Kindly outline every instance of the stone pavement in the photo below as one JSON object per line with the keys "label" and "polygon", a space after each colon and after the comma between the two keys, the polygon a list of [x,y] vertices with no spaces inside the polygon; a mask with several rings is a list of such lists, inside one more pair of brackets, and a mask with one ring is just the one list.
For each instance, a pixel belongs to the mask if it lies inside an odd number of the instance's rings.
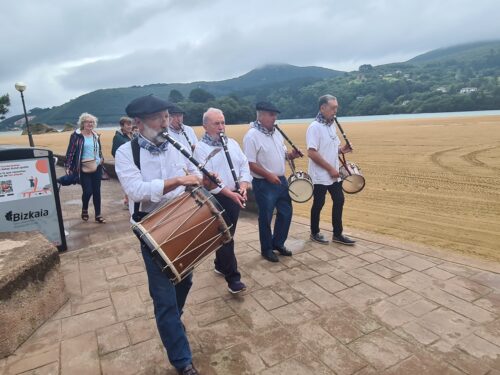
{"label": "stone pavement", "polygon": [[[241,218],[235,237],[239,266],[248,289],[243,295],[235,296],[228,293],[224,279],[213,272],[212,259],[206,261],[194,272],[194,283],[183,316],[194,355],[194,362],[202,374],[419,374],[500,374],[500,269],[498,265],[355,231],[350,231],[359,240],[355,247],[310,243],[307,221],[294,218],[287,246],[294,252],[294,257],[280,257],[280,263],[270,263],[260,258],[256,215],[246,212]],[[157,333],[145,273],[136,238],[130,232],[126,213],[120,205],[121,194],[117,181],[104,181],[103,186],[105,225],[80,221],[80,186],[62,188],[63,212],[71,250],[61,255],[61,263],[70,300],[11,356],[0,360],[0,374],[176,374],[168,362]]]}

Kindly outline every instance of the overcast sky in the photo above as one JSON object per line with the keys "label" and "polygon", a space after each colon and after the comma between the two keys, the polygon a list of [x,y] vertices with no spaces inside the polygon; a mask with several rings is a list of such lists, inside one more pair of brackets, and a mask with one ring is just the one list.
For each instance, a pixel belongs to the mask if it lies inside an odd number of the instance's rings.
{"label": "overcast sky", "polygon": [[362,63],[375,65],[406,60],[433,49],[474,41],[500,39],[500,0],[187,0],[3,0],[0,5],[0,34],[2,38],[0,66],[0,95],[9,93],[12,105],[7,116],[23,113],[20,96],[14,88],[14,82],[22,81],[29,85],[25,94],[27,108],[57,106],[95,89],[163,83],[222,80],[235,77],[268,63],[287,63],[300,66],[318,66],[347,71],[356,70]]}

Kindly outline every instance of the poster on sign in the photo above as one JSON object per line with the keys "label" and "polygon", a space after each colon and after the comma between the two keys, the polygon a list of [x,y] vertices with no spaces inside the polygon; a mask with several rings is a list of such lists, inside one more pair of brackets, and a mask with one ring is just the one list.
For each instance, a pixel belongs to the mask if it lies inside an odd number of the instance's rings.
{"label": "poster on sign", "polygon": [[0,201],[7,201],[30,198],[52,194],[52,185],[50,180],[48,159],[25,160],[21,160],[5,162],[0,163]]}
{"label": "poster on sign", "polygon": [[52,152],[47,150],[33,149],[4,149],[0,148],[0,232],[38,231],[61,250],[66,250],[66,243],[58,192],[54,190],[56,186],[55,171]]}

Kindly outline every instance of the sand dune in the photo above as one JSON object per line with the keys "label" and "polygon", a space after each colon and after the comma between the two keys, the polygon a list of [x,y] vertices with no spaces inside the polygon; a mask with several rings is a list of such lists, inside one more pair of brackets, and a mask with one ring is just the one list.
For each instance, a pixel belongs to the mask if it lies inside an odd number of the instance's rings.
{"label": "sand dune", "polygon": [[[346,228],[355,228],[448,249],[455,252],[472,254],[500,261],[500,116],[459,118],[399,120],[380,122],[344,123],[343,127],[356,151],[347,158],[360,166],[367,182],[365,189],[357,195],[347,195],[344,214]],[[65,153],[69,133],[34,136],[36,146],[50,148],[56,153]],[[281,125],[281,127],[295,144],[305,150],[305,132],[307,124],[297,125]],[[111,141],[115,131],[102,131],[102,142],[106,158],[110,158]],[[229,126],[227,134],[241,142],[247,126]],[[3,144],[28,144],[27,136],[9,137],[2,136],[0,140]],[[311,201],[294,205],[296,215],[308,217]],[[331,205],[327,203],[322,213],[322,221],[329,222]],[[297,168],[307,171],[307,159],[297,160]],[[202,128],[195,128],[198,135],[202,134]]]}

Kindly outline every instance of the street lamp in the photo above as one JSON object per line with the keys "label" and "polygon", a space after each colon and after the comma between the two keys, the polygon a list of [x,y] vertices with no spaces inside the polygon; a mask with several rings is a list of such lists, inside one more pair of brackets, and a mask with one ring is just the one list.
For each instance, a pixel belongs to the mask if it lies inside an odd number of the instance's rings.
{"label": "street lamp", "polygon": [[28,135],[30,147],[34,147],[34,143],[29,123],[24,99],[23,91],[25,91],[27,87],[27,85],[21,82],[16,82],[15,85],[16,90],[20,92],[22,100],[23,107],[25,119]]}

